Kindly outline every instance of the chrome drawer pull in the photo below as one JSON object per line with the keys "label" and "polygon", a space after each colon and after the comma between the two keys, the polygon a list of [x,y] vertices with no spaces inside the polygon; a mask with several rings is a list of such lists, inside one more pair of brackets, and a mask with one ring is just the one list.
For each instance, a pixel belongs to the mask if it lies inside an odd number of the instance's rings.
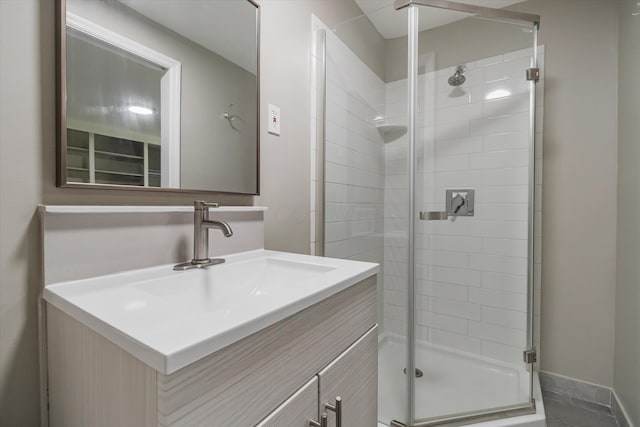
{"label": "chrome drawer pull", "polygon": [[310,420],[308,424],[312,427],[327,427],[327,415],[326,413],[322,413],[320,418],[320,422],[314,420]]}
{"label": "chrome drawer pull", "polygon": [[335,400],[335,405],[329,404],[330,403],[325,404],[325,408],[334,412],[335,412],[336,416],[336,427],[342,427],[342,398],[338,395]]}

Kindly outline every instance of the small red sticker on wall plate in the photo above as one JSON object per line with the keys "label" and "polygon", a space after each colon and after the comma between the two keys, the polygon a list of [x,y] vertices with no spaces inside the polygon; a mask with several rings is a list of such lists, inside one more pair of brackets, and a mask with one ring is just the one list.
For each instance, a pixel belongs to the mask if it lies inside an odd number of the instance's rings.
{"label": "small red sticker on wall plate", "polygon": [[278,136],[280,135],[280,108],[274,105],[270,104],[268,106],[268,133]]}

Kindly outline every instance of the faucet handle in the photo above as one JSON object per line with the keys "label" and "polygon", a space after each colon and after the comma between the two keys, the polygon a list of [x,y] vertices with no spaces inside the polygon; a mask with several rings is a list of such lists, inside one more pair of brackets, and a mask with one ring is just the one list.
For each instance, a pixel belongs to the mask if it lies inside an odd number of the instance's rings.
{"label": "faucet handle", "polygon": [[207,209],[211,207],[215,208],[219,207],[219,203],[214,203],[208,202],[201,200],[197,200],[195,201],[194,202],[194,209],[199,210],[203,210]]}

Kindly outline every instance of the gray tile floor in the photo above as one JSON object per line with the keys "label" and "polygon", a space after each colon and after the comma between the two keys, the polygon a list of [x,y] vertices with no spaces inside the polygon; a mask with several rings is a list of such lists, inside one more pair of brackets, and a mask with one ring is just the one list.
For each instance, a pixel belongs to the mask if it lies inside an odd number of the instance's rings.
{"label": "gray tile floor", "polygon": [[550,391],[542,390],[542,393],[546,415],[547,427],[618,427],[618,424],[613,416],[610,408],[605,406],[558,394]]}

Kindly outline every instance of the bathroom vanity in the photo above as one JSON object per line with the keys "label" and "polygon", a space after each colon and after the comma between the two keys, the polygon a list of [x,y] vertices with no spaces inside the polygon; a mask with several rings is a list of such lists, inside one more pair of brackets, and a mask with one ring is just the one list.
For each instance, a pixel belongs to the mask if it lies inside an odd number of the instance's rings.
{"label": "bathroom vanity", "polygon": [[[343,426],[376,426],[377,387],[376,264],[270,251],[259,248],[226,256],[224,264],[188,271],[174,271],[170,264],[46,284],[43,293],[46,333],[43,338],[47,373],[49,425],[56,426],[109,425],[310,426],[325,412],[332,427],[340,418]],[[45,274],[47,270],[47,252],[58,245],[60,215],[44,212]],[[229,213],[236,237],[245,234],[243,221],[235,222]]]}
{"label": "bathroom vanity", "polygon": [[[377,332],[375,324],[375,278],[370,278],[300,312],[169,374],[158,371],[55,307],[48,307],[49,378],[50,420],[52,426],[99,425],[192,425],[249,426],[258,424],[266,426],[308,426],[311,419],[318,420],[318,408],[326,403],[334,404],[337,396],[343,400],[343,425],[375,425],[377,392]],[[372,422],[358,424],[368,417]]]}

